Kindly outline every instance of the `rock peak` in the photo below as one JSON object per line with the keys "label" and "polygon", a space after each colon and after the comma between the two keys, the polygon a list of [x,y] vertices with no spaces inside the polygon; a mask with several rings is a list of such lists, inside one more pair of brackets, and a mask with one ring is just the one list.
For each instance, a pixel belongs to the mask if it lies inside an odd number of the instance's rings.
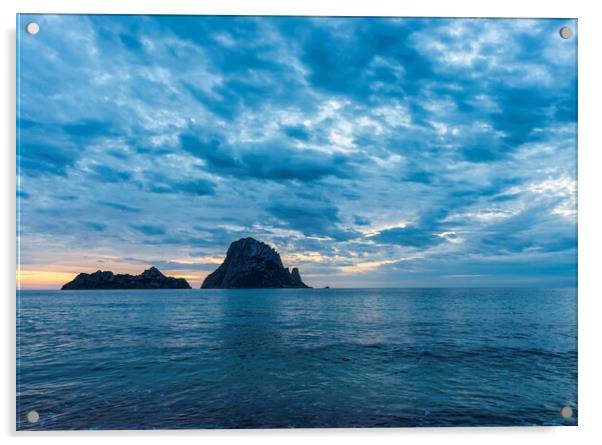
{"label": "rock peak", "polygon": [[267,244],[250,237],[247,237],[231,243],[227,253],[227,257],[229,256],[241,259],[254,259],[257,261],[272,261],[280,267],[284,267],[280,257],[276,250]]}
{"label": "rock peak", "polygon": [[153,266],[141,273],[138,277],[153,279],[157,279],[166,278],[164,277],[166,276],[155,267]]}
{"label": "rock peak", "polygon": [[246,237],[231,243],[228,249],[224,262],[204,280],[201,288],[308,288],[301,279],[298,269],[294,268],[292,273],[284,267],[280,256],[276,250],[267,244],[250,237]]}

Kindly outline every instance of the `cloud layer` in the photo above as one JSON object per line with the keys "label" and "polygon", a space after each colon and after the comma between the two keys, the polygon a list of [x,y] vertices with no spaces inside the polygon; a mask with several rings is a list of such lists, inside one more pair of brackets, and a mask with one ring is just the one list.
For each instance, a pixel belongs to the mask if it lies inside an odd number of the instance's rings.
{"label": "cloud layer", "polygon": [[46,278],[23,286],[52,286],[50,274],[105,269],[134,272],[154,263],[197,284],[219,263],[231,241],[250,235],[277,246],[287,265],[299,266],[307,282],[316,286],[470,286],[475,285],[576,286],[576,166],[577,84],[576,39],[559,39],[558,28],[577,24],[569,20],[339,18],[43,15],[21,18],[41,23],[38,36],[19,35],[20,74],[18,171],[19,181],[21,262],[23,270],[44,272]]}

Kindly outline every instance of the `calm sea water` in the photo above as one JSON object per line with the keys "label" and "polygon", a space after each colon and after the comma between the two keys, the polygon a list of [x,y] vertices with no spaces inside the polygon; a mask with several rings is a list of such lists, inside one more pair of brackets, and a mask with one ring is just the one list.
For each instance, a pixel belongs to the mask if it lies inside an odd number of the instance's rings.
{"label": "calm sea water", "polygon": [[[69,291],[22,291],[18,299],[17,374],[17,429],[103,429],[474,426],[509,425],[574,425],[577,421],[577,305],[575,289],[292,289],[280,290]],[[569,420],[560,417],[560,408],[569,405],[575,414]],[[27,423],[26,414],[35,409],[40,415],[38,423]]]}

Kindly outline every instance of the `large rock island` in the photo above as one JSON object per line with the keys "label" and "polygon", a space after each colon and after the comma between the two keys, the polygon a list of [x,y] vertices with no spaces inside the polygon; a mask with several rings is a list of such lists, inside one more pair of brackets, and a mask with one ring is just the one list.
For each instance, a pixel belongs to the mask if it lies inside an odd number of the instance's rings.
{"label": "large rock island", "polygon": [[113,289],[191,289],[191,287],[185,279],[181,278],[167,277],[156,268],[152,267],[139,275],[121,274],[115,274],[110,271],[97,271],[91,274],[85,273],[81,273],[72,281],[62,286],[61,290],[90,290]]}
{"label": "large rock island", "polygon": [[205,289],[220,288],[310,288],[302,280],[297,268],[290,270],[284,267],[280,256],[275,249],[264,243],[248,237],[232,243],[229,248],[224,262],[212,273],[206,277],[201,287]]}

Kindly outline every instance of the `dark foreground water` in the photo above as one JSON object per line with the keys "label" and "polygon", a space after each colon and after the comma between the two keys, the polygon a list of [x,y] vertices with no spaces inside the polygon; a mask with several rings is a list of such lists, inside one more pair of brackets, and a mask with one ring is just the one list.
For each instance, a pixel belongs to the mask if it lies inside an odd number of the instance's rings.
{"label": "dark foreground water", "polygon": [[[294,289],[282,290],[66,291],[24,291],[18,296],[17,429],[262,428],[317,427],[407,427],[422,426],[569,425],[577,423],[577,342],[575,289]],[[559,410],[565,405],[573,408],[573,418],[563,420]],[[26,414],[35,409],[40,417],[37,423],[27,423]]]}

